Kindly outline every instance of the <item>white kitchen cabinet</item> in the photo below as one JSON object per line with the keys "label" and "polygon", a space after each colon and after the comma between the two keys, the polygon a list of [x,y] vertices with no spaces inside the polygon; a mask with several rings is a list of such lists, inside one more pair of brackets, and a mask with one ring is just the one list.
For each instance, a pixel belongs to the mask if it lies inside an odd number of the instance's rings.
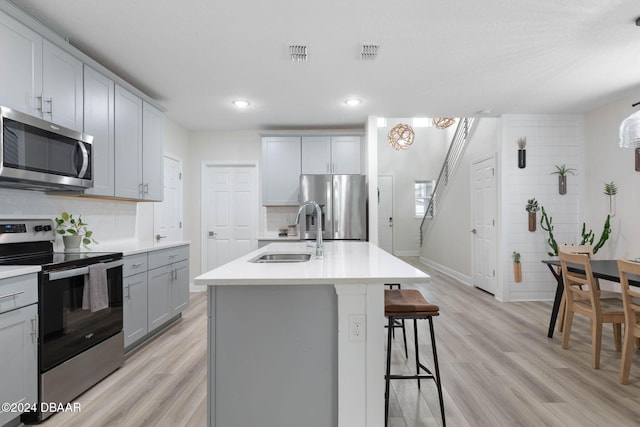
{"label": "white kitchen cabinet", "polygon": [[[0,350],[0,402],[29,404],[37,402],[38,381],[37,349],[37,274],[29,274],[0,280]],[[17,418],[20,414],[16,412],[0,412],[0,425],[4,425]]]}
{"label": "white kitchen cabinet", "polygon": [[147,278],[148,258],[147,253],[144,253],[125,257],[123,268],[123,294],[124,298],[123,305],[124,343],[125,349],[146,336],[148,332],[148,317],[147,313],[148,295],[148,282]]}
{"label": "white kitchen cabinet", "polygon": [[189,281],[188,274],[188,246],[177,247],[160,250],[149,253],[148,292],[148,328],[150,333],[177,315],[188,306]]}
{"label": "white kitchen cabinet", "polygon": [[287,206],[298,205],[299,179],[301,171],[301,137],[262,137],[262,204],[265,206]]}
{"label": "white kitchen cabinet", "polygon": [[162,201],[164,189],[163,186],[163,133],[164,117],[161,111],[144,101],[143,102],[143,138],[142,142],[143,150],[142,158],[143,186],[143,199],[151,201]]}
{"label": "white kitchen cabinet", "polygon": [[115,89],[115,197],[130,199],[150,201],[161,201],[163,196],[162,167],[162,142],[163,116],[162,112],[144,101],[139,97],[122,87],[116,84]]}
{"label": "white kitchen cabinet", "polygon": [[0,71],[0,104],[78,131],[83,130],[83,64],[80,60],[9,16],[0,11],[0,53],[4,65]]}
{"label": "white kitchen cabinet", "polygon": [[115,197],[134,199],[140,199],[142,195],[142,99],[116,84],[115,89],[115,179]]}
{"label": "white kitchen cabinet", "polygon": [[114,127],[114,97],[115,85],[113,81],[102,74],[85,65],[84,78],[84,132],[93,136],[92,151],[94,159],[100,159],[93,163],[92,175],[94,184],[93,188],[85,190],[84,194],[113,197],[115,185],[114,170],[115,166]]}
{"label": "white kitchen cabinet", "polygon": [[361,151],[360,136],[302,136],[301,169],[303,174],[361,174]]}

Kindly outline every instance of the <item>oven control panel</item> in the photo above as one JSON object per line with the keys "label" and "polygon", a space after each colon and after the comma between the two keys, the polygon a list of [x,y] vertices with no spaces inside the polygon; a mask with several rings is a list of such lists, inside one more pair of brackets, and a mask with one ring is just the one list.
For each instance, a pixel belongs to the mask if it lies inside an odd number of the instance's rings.
{"label": "oven control panel", "polygon": [[55,231],[53,221],[48,219],[31,219],[27,220],[0,220],[0,243],[15,243],[41,241],[50,241],[55,240]]}

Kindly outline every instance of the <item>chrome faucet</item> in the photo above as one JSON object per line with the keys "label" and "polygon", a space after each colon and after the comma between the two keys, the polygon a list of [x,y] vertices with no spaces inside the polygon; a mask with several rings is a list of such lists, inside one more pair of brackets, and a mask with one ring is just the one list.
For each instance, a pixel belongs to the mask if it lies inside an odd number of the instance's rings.
{"label": "chrome faucet", "polygon": [[322,212],[320,207],[318,203],[314,201],[304,201],[300,206],[296,215],[295,222],[297,224],[299,224],[301,214],[305,209],[307,205],[313,206],[316,210],[317,222],[317,231],[315,256],[319,257],[323,256],[322,228]]}

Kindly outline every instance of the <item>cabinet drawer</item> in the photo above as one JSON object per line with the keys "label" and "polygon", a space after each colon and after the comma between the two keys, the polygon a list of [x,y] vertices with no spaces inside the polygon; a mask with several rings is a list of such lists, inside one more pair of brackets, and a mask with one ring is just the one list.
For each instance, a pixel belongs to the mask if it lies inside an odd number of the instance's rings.
{"label": "cabinet drawer", "polygon": [[126,277],[143,272],[146,272],[148,269],[148,258],[147,253],[143,253],[145,254],[133,255],[124,257],[123,273],[123,277]]}
{"label": "cabinet drawer", "polygon": [[13,277],[0,280],[0,313],[5,312],[38,302],[37,273]]}
{"label": "cabinet drawer", "polygon": [[181,246],[170,248],[149,252],[149,270],[170,264],[176,262],[188,259],[189,255],[189,245],[184,245],[186,246]]}

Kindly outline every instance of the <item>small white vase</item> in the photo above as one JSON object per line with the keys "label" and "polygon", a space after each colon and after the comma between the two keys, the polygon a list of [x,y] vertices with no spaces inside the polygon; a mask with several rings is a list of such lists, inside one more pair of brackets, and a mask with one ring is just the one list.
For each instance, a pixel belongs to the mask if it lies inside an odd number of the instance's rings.
{"label": "small white vase", "polygon": [[65,251],[79,251],[80,244],[82,240],[82,236],[74,235],[69,235],[67,236],[62,236],[64,245]]}

